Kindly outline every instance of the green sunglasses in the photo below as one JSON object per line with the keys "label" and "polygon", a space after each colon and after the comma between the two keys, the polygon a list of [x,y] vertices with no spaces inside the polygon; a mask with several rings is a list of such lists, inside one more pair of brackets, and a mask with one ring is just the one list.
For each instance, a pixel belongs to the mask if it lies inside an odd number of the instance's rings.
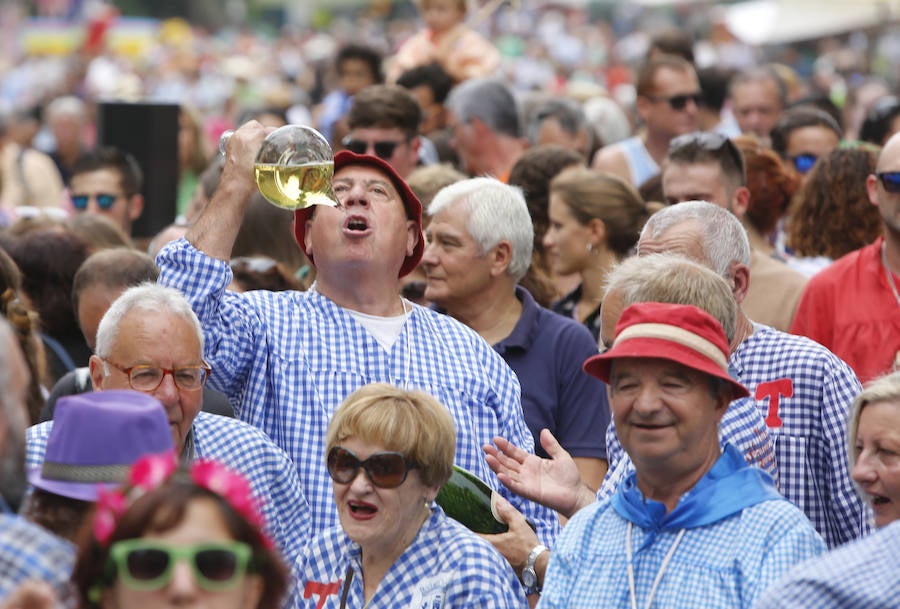
{"label": "green sunglasses", "polygon": [[171,581],[175,563],[180,560],[187,560],[191,567],[198,586],[207,591],[222,591],[232,588],[246,572],[252,553],[250,545],[239,542],[202,543],[186,546],[173,546],[155,541],[142,539],[130,539],[114,543],[110,550],[110,558],[122,583],[132,589],[146,591],[160,590]]}

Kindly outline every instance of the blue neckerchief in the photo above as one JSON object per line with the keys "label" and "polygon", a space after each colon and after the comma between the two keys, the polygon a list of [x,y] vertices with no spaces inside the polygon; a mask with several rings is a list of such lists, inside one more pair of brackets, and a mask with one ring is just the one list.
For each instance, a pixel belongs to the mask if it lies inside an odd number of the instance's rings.
{"label": "blue neckerchief", "polygon": [[699,480],[695,486],[682,496],[675,508],[667,514],[665,504],[644,498],[636,483],[636,473],[632,473],[624,480],[610,500],[613,508],[621,517],[644,529],[657,532],[701,527],[717,522],[753,505],[766,501],[782,498],[769,475],[762,470],[748,465],[739,451],[731,445],[726,445],[723,453],[710,470]]}

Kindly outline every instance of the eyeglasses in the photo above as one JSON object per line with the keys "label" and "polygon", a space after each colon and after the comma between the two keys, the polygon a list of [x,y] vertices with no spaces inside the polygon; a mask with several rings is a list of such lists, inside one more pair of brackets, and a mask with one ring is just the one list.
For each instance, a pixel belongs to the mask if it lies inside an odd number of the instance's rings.
{"label": "eyeglasses", "polygon": [[809,154],[801,154],[788,157],[791,162],[798,173],[805,174],[809,172],[815,164],[818,159],[817,155]]}
{"label": "eyeglasses", "polygon": [[117,574],[123,584],[132,589],[144,591],[159,590],[171,581],[175,563],[180,560],[187,560],[191,567],[198,586],[206,591],[221,591],[233,587],[246,572],[252,552],[248,544],[237,542],[202,543],[178,547],[142,539],[130,539],[114,543],[110,550],[110,560],[115,565]]}
{"label": "eyeglasses", "polygon": [[190,366],[171,369],[147,365],[137,365],[126,368],[118,365],[108,360],[103,360],[120,371],[128,375],[130,387],[136,391],[149,392],[156,390],[161,384],[166,374],[170,374],[178,388],[185,391],[193,391],[201,389],[205,384],[211,371],[210,366],[204,362],[198,366]]}
{"label": "eyeglasses", "polygon": [[882,185],[886,191],[895,194],[900,192],[900,172],[880,172],[875,174],[882,184]]}
{"label": "eyeglasses", "polygon": [[[385,141],[371,142],[375,155],[384,160],[390,159],[393,155],[397,146],[406,142],[402,141],[393,141],[387,140]],[[344,148],[356,154],[366,154],[369,147],[370,142],[364,140],[352,139],[348,136],[341,141]]]}
{"label": "eyeglasses", "polygon": [[741,184],[744,184],[744,163],[742,154],[731,140],[726,136],[720,133],[712,131],[698,131],[674,137],[670,142],[668,152],[669,158],[681,154],[690,157],[690,153],[684,154],[687,148],[696,148],[713,153],[719,153],[724,150],[732,162],[740,172]]}
{"label": "eyeglasses", "polygon": [[329,452],[327,458],[327,467],[329,474],[334,481],[343,484],[350,484],[357,476],[359,469],[363,468],[369,479],[375,486],[388,489],[400,486],[406,480],[409,469],[415,469],[417,465],[407,460],[405,456],[396,452],[382,452],[376,453],[362,461],[352,452],[340,446],[335,446]]}
{"label": "eyeglasses", "polygon": [[702,95],[699,91],[694,93],[686,94],[681,94],[667,97],[663,96],[647,96],[651,101],[656,102],[663,101],[667,102],[672,109],[676,111],[683,111],[687,106],[688,102],[692,101],[695,106],[700,106],[702,99]]}
{"label": "eyeglasses", "polygon": [[[111,208],[120,195],[105,193],[99,193],[93,196],[96,200],[97,204],[100,209],[105,211]],[[85,210],[92,195],[72,195],[71,200],[73,207],[77,210],[81,211]]]}

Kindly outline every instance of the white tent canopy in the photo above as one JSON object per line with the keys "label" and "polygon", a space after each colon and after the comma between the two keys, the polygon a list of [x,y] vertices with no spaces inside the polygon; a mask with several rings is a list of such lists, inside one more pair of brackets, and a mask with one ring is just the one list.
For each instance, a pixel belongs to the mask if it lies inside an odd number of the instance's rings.
{"label": "white tent canopy", "polygon": [[731,5],[725,11],[725,24],[734,36],[746,44],[757,45],[785,43],[844,33],[877,25],[897,18],[900,13],[900,0],[754,0]]}

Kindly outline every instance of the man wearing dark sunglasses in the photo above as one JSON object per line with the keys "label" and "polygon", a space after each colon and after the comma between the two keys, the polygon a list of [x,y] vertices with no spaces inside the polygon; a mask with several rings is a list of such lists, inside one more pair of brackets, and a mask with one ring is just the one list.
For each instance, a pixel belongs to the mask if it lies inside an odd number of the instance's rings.
{"label": "man wearing dark sunglasses", "polygon": [[615,174],[638,188],[648,180],[658,175],[672,137],[697,130],[698,107],[701,97],[699,80],[692,64],[679,57],[664,55],[649,59],[641,68],[636,79],[637,95],[636,110],[644,128],[641,134],[601,149],[595,156],[592,165],[596,169]]}
{"label": "man wearing dark sunglasses", "polygon": [[838,147],[843,136],[843,132],[839,124],[828,113],[811,106],[800,106],[786,111],[770,134],[772,148],[786,163],[790,170],[802,176],[808,173],[818,159],[825,156]]}
{"label": "man wearing dark sunglasses", "polygon": [[68,185],[71,205],[76,213],[92,213],[106,216],[123,229],[130,236],[132,223],[142,214],[144,202],[141,192],[143,177],[141,169],[134,158],[126,152],[114,147],[101,147],[84,154],[73,167],[70,181]]}
{"label": "man wearing dark sunglasses", "polygon": [[791,331],[812,338],[829,348],[849,364],[864,383],[887,372],[900,368],[900,294],[898,290],[900,269],[900,135],[894,135],[886,143],[879,156],[875,173],[866,178],[870,202],[880,210],[884,235],[871,244],[844,256],[812,278],[803,293]]}
{"label": "man wearing dark sunglasses", "polygon": [[405,179],[418,164],[421,141],[419,134],[422,112],[415,97],[406,89],[397,85],[369,85],[355,96],[347,116],[349,131],[341,142],[343,148],[357,154],[372,154],[387,162]]}
{"label": "man wearing dark sunglasses", "polygon": [[184,238],[168,245],[157,255],[161,282],[185,293],[200,318],[207,341],[206,362],[223,373],[210,376],[210,384],[228,395],[238,417],[259,427],[291,455],[312,507],[316,531],[337,524],[331,481],[325,466],[323,434],[336,408],[351,392],[368,383],[379,382],[428,391],[452,412],[458,435],[457,464],[484,479],[531,519],[544,543],[553,541],[559,529],[558,518],[549,510],[514,495],[499,482],[486,463],[481,447],[506,429],[515,443],[533,451],[533,440],[523,418],[518,379],[502,359],[479,335],[454,319],[403,299],[398,292],[398,279],[416,268],[424,250],[421,203],[397,171],[380,157],[343,150],[335,154],[332,187],[340,206],[296,210],[292,232],[317,271],[315,283],[306,291],[232,293],[225,290],[232,276],[228,264],[250,195],[256,191],[252,162],[268,130],[253,121],[238,129],[229,141],[223,177],[211,201]]}

